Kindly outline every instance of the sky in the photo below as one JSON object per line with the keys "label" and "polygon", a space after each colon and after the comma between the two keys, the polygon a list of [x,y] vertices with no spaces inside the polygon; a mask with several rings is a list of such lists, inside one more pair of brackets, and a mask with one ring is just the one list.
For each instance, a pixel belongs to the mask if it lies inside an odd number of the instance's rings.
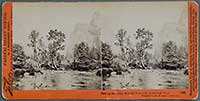
{"label": "sky", "polygon": [[138,28],[144,28],[154,33],[153,45],[153,49],[151,51],[152,54],[159,54],[161,47],[162,43],[171,40],[176,42],[178,46],[187,44],[187,2],[177,2],[97,2],[89,3],[91,2],[51,3],[14,3],[13,8],[13,43],[18,43],[25,47],[26,54],[32,54],[31,50],[26,46],[29,41],[28,36],[33,29],[39,32],[41,36],[45,37],[49,30],[56,29],[66,34],[66,39],[65,43],[66,47],[63,53],[68,54],[72,53],[73,45],[82,41],[88,42],[90,46],[95,45],[96,37],[95,39],[96,34],[95,31],[100,33],[101,39],[104,42],[108,43],[112,48],[114,53],[119,52],[119,48],[113,45],[116,40],[115,36],[118,30],[122,28],[126,30],[128,35],[126,36],[130,36],[132,42],[135,43],[133,35]]}

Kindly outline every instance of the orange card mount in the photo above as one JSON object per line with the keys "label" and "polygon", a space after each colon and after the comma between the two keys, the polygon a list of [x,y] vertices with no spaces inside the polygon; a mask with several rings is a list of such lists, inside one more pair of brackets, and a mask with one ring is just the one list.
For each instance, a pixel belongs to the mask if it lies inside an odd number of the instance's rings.
{"label": "orange card mount", "polygon": [[182,2],[67,2],[63,3],[43,2],[34,3],[28,2],[4,2],[2,8],[2,94],[5,99],[195,99],[198,95],[198,4],[192,1]]}

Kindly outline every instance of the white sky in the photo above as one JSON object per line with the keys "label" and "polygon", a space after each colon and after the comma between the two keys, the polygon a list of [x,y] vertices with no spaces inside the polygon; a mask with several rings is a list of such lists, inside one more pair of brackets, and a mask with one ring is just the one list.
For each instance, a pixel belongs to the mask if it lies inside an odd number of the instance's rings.
{"label": "white sky", "polygon": [[[65,33],[67,37],[66,42],[66,47],[65,52],[71,52],[72,47],[75,42],[86,41],[92,44],[94,43],[92,36],[87,30],[93,30],[92,24],[94,24],[100,28],[101,28],[102,40],[112,45],[115,41],[114,37],[118,30],[122,28],[126,30],[130,36],[139,28],[144,28],[149,30],[154,33],[154,38],[153,43],[154,47],[152,53],[158,52],[162,43],[169,40],[175,40],[179,46],[186,43],[182,42],[182,37],[187,36],[187,2],[113,2],[115,3],[107,2],[97,2],[93,3],[85,2],[79,2],[75,3],[14,3],[13,8],[13,42],[20,44],[24,46],[27,54],[31,54],[31,51],[25,46],[28,42],[28,36],[32,30],[38,31],[44,38],[50,29],[57,29]],[[112,46],[114,52],[115,51],[119,50],[114,46]],[[134,42],[134,39],[131,40]]]}

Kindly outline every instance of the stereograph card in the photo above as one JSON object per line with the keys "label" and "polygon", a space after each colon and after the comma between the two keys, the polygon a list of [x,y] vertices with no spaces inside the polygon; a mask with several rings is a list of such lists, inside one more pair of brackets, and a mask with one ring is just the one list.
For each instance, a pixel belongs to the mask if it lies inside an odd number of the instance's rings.
{"label": "stereograph card", "polygon": [[198,92],[198,3],[191,1],[177,1],[149,2],[145,1],[141,2],[128,1],[124,2],[111,2],[4,2],[2,6],[2,94],[4,98],[9,99],[193,99],[197,98]]}

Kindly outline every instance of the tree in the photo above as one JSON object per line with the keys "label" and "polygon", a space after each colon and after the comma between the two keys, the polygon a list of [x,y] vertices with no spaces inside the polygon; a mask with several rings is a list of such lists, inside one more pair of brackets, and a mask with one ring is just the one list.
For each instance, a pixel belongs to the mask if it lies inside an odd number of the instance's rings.
{"label": "tree", "polygon": [[30,34],[28,38],[30,39],[30,43],[27,44],[28,46],[33,48],[34,57],[33,57],[36,62],[37,60],[37,46],[38,40],[39,32],[35,31],[34,29]]}
{"label": "tree", "polygon": [[13,44],[13,56],[12,54],[14,64],[21,65],[19,66],[24,66],[25,64],[26,56],[24,50],[22,46],[18,44]]}
{"label": "tree", "polygon": [[84,61],[84,59],[89,59],[89,47],[87,43],[86,42],[82,42],[80,43],[75,45],[74,52],[74,56],[76,60],[80,61]]}
{"label": "tree", "polygon": [[102,60],[112,61],[111,60],[113,59],[113,55],[110,45],[109,45],[106,43],[102,42],[101,46],[102,44],[102,51],[101,49],[102,53]]}
{"label": "tree", "polygon": [[57,69],[60,65],[61,62],[60,61],[62,60],[58,59],[56,59],[60,56],[58,55],[60,51],[63,51],[65,47],[64,42],[65,42],[65,38],[66,38],[64,33],[56,29],[54,30],[50,30],[47,35],[47,38],[49,42],[48,47],[48,51],[50,62],[51,65],[53,69]]}
{"label": "tree", "polygon": [[137,41],[136,46],[136,50],[137,58],[139,61],[139,65],[144,69],[146,68],[145,59],[145,55],[147,54],[147,50],[150,49],[152,49],[153,45],[151,42],[152,42],[153,37],[153,33],[148,30],[144,30],[146,29],[144,28],[140,29],[137,29],[136,34],[134,34],[135,38]]}
{"label": "tree", "polygon": [[103,68],[112,68],[112,63],[111,63],[113,59],[113,55],[110,45],[106,44],[108,43],[101,42],[102,47],[101,50],[102,55],[101,53],[102,57],[102,61],[101,59],[102,63],[101,65],[102,67]]}
{"label": "tree", "polygon": [[186,47],[185,46],[181,46],[177,49],[177,53],[178,61],[181,63],[187,63],[188,57],[188,52]]}
{"label": "tree", "polygon": [[74,51],[74,64],[75,64],[74,68],[80,70],[85,70],[85,71],[89,70],[89,67],[88,66],[90,61],[89,48],[88,44],[86,42],[82,42],[78,44],[75,44]]}
{"label": "tree", "polygon": [[121,51],[121,59],[124,60],[125,60],[125,43],[127,32],[126,30],[122,29],[118,30],[118,33],[116,34],[117,42],[114,43],[115,45],[120,47]]}
{"label": "tree", "polygon": [[45,45],[42,40],[44,38],[42,37],[38,40],[39,42],[38,41],[39,45],[37,48],[38,52],[37,57],[38,55],[38,61],[40,65],[48,62],[48,57],[49,59],[48,52],[48,51],[46,47],[45,46]]}
{"label": "tree", "polygon": [[125,57],[127,65],[134,63],[136,60],[136,56],[135,49],[133,45],[130,40],[130,36],[126,38],[126,44],[125,48],[126,52],[125,53]]}
{"label": "tree", "polygon": [[183,68],[184,66],[182,65],[181,67],[181,63],[179,63],[178,55],[177,53],[178,49],[176,43],[173,41],[169,41],[165,43],[163,43],[162,52],[161,67],[162,68],[166,69],[175,70],[179,68]]}
{"label": "tree", "polygon": [[175,42],[171,41],[168,42],[164,43],[163,42],[162,53],[162,58],[164,61],[173,62],[177,63],[177,46]]}

